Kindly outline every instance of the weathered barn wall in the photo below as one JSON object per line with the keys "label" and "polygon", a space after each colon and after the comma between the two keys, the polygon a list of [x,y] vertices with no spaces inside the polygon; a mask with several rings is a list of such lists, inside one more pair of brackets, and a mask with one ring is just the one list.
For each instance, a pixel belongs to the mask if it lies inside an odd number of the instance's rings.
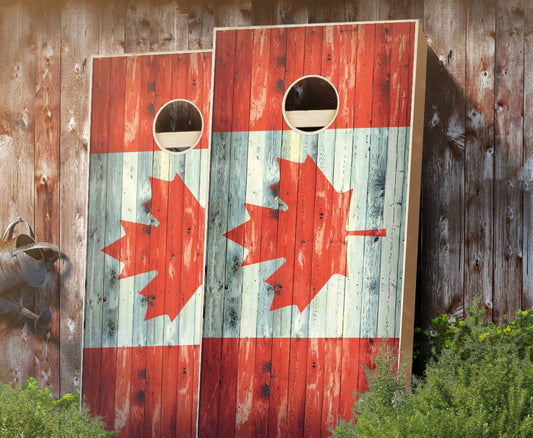
{"label": "weathered barn wall", "polygon": [[0,315],[0,381],[22,381],[33,374],[56,394],[77,390],[80,384],[82,313],[83,308],[91,55],[211,48],[213,26],[274,24],[420,18],[431,49],[428,64],[417,312],[419,324],[427,324],[430,318],[445,311],[460,316],[473,298],[480,295],[491,308],[495,321],[521,307],[532,307],[533,256],[533,199],[530,187],[533,176],[533,51],[533,2],[526,0],[365,0],[361,1],[275,0],[106,1],[86,0],[44,2],[5,0],[0,2],[0,176],[2,187],[0,202],[0,226],[6,226],[13,217],[22,216],[34,226],[38,239],[58,244],[65,255],[45,288],[15,295],[33,310],[53,309],[52,329],[43,337],[34,336],[26,322],[12,315]]}

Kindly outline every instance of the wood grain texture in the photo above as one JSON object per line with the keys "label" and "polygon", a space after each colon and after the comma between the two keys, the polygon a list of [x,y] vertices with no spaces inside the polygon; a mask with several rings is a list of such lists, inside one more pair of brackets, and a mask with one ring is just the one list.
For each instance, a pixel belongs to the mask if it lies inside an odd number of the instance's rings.
{"label": "wood grain texture", "polygon": [[495,59],[495,134],[496,138],[494,153],[495,170],[494,207],[495,217],[494,238],[494,298],[493,319],[499,322],[504,315],[514,315],[521,306],[523,246],[523,228],[522,191],[512,183],[523,164],[524,155],[523,131],[524,127],[523,113],[524,79],[523,54],[524,42],[523,38],[524,26],[524,1],[511,1],[504,4],[498,3],[496,10],[496,36],[497,40]]}
{"label": "wood grain texture", "polygon": [[[61,96],[60,77],[60,52],[61,12],[56,4],[53,8],[36,8],[36,69],[35,112],[35,207],[36,211],[34,231],[39,240],[59,244],[60,238],[60,182],[59,178],[60,166],[60,100]],[[57,269],[54,265],[46,285],[36,290],[35,308],[34,312],[38,314],[47,309],[52,312],[52,320],[50,330],[44,335],[35,339],[35,373],[41,386],[48,386],[56,398],[60,393],[60,376],[52,370],[59,361],[60,347],[60,310],[59,279]]]}
{"label": "wood grain texture", "polygon": [[[341,391],[343,368],[364,388],[364,375],[343,361],[343,348],[357,349],[356,357],[370,362],[374,354],[369,341],[357,341],[385,335],[397,343],[402,270],[403,248],[401,217],[405,216],[408,138],[411,110],[414,22],[402,25],[382,24],[228,29],[216,31],[213,133],[203,342],[199,432],[201,436],[311,436],[332,426],[349,391]],[[316,135],[301,135],[287,128],[279,109],[286,87],[303,75],[323,75],[337,85],[342,102],[347,104],[330,128]],[[387,228],[387,250],[382,250],[382,239],[375,234],[365,237],[365,230]],[[356,93],[359,97],[354,108],[351,102]],[[345,346],[341,339],[352,340]]]}
{"label": "wood grain texture", "polygon": [[[464,98],[465,44],[466,16],[465,1],[449,2],[433,1],[424,3],[424,30],[434,36],[429,42],[434,52],[434,57],[429,57],[426,96],[426,115],[424,135],[424,155],[422,193],[423,200],[434,195],[425,192],[438,190],[438,206],[429,201],[423,208],[427,213],[422,218],[422,260],[428,261],[426,265],[433,268],[423,270],[423,283],[436,285],[421,298],[420,306],[432,308],[444,308],[448,314],[463,314],[464,249],[464,152],[465,130]],[[427,325],[432,316],[424,313],[423,324]],[[443,87],[448,92],[442,93]]]}
{"label": "wood grain texture", "polygon": [[467,2],[466,67],[466,81],[465,86],[467,102],[465,148],[465,271],[464,300],[465,308],[470,305],[475,298],[481,298],[483,304],[488,308],[492,308],[492,294],[494,282],[493,273],[493,243],[494,229],[493,208],[494,190],[493,186],[494,170],[494,69],[495,45],[494,41],[495,23],[495,2]]}
{"label": "wood grain texture", "polygon": [[180,155],[163,152],[155,145],[152,135],[152,123],[156,108],[175,98],[190,99],[204,110],[203,118],[207,118],[210,106],[205,95],[209,95],[211,64],[209,54],[202,52],[155,55],[101,57],[93,59],[91,162],[89,183],[86,322],[84,373],[83,393],[93,411],[104,417],[106,424],[120,431],[123,436],[195,436],[196,431],[200,356],[198,352],[201,339],[201,313],[205,207],[207,202],[207,149],[200,147]]}
{"label": "wood grain texture", "polygon": [[190,50],[207,50],[212,49],[214,20],[214,10],[215,0],[189,0],[188,11],[188,16],[189,20],[188,25],[189,32],[188,43]]}
{"label": "wood grain texture", "polygon": [[[2,80],[0,87],[1,102],[0,121],[1,138],[0,155],[2,162],[0,169],[0,177],[2,181],[2,207],[0,211],[0,222],[4,228],[15,218],[22,217],[33,226],[35,211],[35,192],[34,169],[35,164],[34,93],[36,80],[35,75],[35,29],[34,16],[29,5],[11,2],[0,7],[0,32],[11,37],[3,38],[0,44],[0,48],[5,60],[1,68]],[[4,352],[0,380],[4,382],[24,383],[28,377],[35,375],[34,333],[31,322],[16,313],[3,313],[0,322],[0,348]],[[8,296],[18,303],[33,308],[33,289],[18,289],[9,292]],[[22,227],[15,232],[25,232]]]}
{"label": "wood grain texture", "polygon": [[[431,47],[445,62],[440,66],[437,58],[430,53],[424,158],[425,163],[417,310],[419,325],[427,326],[431,318],[445,312],[460,316],[475,295],[493,301],[495,320],[507,312],[512,318],[515,306],[531,307],[531,166],[530,162],[531,112],[530,108],[531,70],[531,2],[509,4],[474,1],[441,2],[434,0],[371,0],[349,1],[331,7],[331,1],[280,0],[272,1],[229,1],[217,9],[217,24],[223,26],[237,24],[292,24],[345,16],[345,21],[360,20],[424,18],[429,13],[424,29]],[[156,20],[170,24],[174,17],[163,18],[160,9],[179,2],[135,0],[44,2],[44,8],[60,7],[61,11],[60,36],[51,39],[46,26],[37,21],[34,5],[25,0],[11,0],[0,5],[0,54],[4,61],[0,69],[3,79],[0,85],[0,176],[4,184],[0,211],[1,227],[17,216],[56,228],[59,220],[60,246],[67,258],[58,263],[60,278],[60,363],[49,363],[49,380],[57,381],[55,374],[60,375],[60,393],[76,391],[80,383],[82,312],[86,246],[87,152],[89,136],[90,59],[92,55],[150,51],[167,29],[154,28]],[[36,193],[36,157],[47,155],[35,141],[37,109],[35,91],[42,80],[36,73],[39,64],[37,40],[59,45],[57,65],[61,65],[59,196],[60,215],[52,220],[42,217],[36,202],[48,203],[48,195]],[[0,314],[0,348],[7,353],[0,360],[0,381],[23,381],[36,370],[33,335],[24,320]],[[180,32],[187,29],[189,49],[211,49],[215,16],[215,0],[190,1],[179,3]],[[456,95],[446,102],[449,114],[456,111],[465,128],[464,160],[460,158],[461,148],[454,149],[455,140],[443,137],[447,126],[436,118],[430,99],[436,93]],[[462,246],[464,274],[452,272],[454,292],[448,286],[448,271],[439,267],[441,238],[447,229],[455,247]],[[464,168],[464,186],[453,186],[443,198],[438,188],[449,173],[445,163],[453,163],[453,178],[457,178],[457,166]],[[503,96],[512,96],[513,106],[497,107],[497,129],[493,127],[495,117],[494,104]],[[520,268],[505,260],[508,245],[513,251],[513,258],[521,248],[522,264]],[[33,307],[33,291],[13,292],[21,302]],[[523,82],[515,70],[506,76],[500,66],[512,64],[523,68]],[[513,149],[506,149],[506,134],[522,130],[523,139],[512,139]],[[454,211],[452,225],[439,222],[440,210]],[[138,377],[137,393],[145,383],[140,368],[131,365],[131,373]],[[504,192],[491,188],[497,184],[499,188],[509,184],[512,202],[503,201]],[[454,295],[451,302],[434,297],[447,289]],[[441,160],[438,150],[446,150],[445,156],[460,154],[452,160]],[[508,225],[505,209],[512,204],[514,216]],[[137,123],[133,115],[140,102],[131,103],[132,127]],[[516,214],[517,197],[522,197],[520,213]],[[352,394],[347,385],[342,385],[341,393]],[[493,166],[506,170],[496,177]],[[523,123],[519,121],[519,105],[524,112]],[[130,145],[139,140],[126,135]],[[522,27],[519,15],[520,9],[524,11]],[[507,277],[512,280],[513,288],[507,287]],[[447,58],[451,47],[453,52],[449,65]],[[463,232],[456,219],[465,222]],[[188,14],[188,22],[182,22],[184,14]],[[503,227],[505,235],[495,233]],[[287,140],[287,150],[294,150]],[[522,88],[523,96],[515,94]]]}
{"label": "wood grain texture", "polygon": [[188,5],[186,0],[153,0],[151,3],[150,16],[150,51],[157,52],[184,50],[188,49],[188,27],[189,19],[187,15],[187,7]]}
{"label": "wood grain texture", "polygon": [[[533,11],[533,6],[530,2],[526,2],[524,12],[524,168],[527,169],[531,168],[532,157],[533,127],[533,113],[531,110],[533,103],[533,20],[531,15]],[[524,177],[525,181],[523,182],[524,192],[523,196],[524,208],[524,214],[523,231],[524,235],[523,252],[523,277],[522,298],[521,309],[528,309],[533,307],[533,256],[529,253],[533,248],[533,199],[531,190],[532,180],[530,172],[528,177]]]}

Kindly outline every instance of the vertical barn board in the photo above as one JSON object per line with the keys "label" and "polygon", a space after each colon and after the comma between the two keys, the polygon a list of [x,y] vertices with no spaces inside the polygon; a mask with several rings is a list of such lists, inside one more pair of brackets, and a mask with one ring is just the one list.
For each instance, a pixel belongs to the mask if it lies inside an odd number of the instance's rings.
{"label": "vertical barn board", "polygon": [[[34,230],[39,240],[59,245],[60,235],[60,184],[59,179],[60,161],[60,53],[61,11],[57,3],[44,8],[42,6],[35,9],[36,19],[36,43],[35,132],[35,226]],[[52,313],[52,319],[49,331],[42,336],[35,338],[35,376],[40,387],[48,386],[53,396],[57,397],[60,393],[60,376],[58,371],[60,339],[60,309],[59,280],[56,269],[52,269],[46,284],[36,291],[35,308],[34,313],[39,314],[48,308]]]}
{"label": "vertical barn board", "polygon": [[496,35],[497,39],[495,61],[495,156],[494,231],[494,300],[493,319],[499,322],[504,315],[514,316],[521,306],[522,280],[522,234],[522,190],[515,186],[517,173],[523,165],[523,110],[524,82],[523,53],[524,1],[510,1],[496,4]]}
{"label": "vertical barn board", "polygon": [[[199,436],[325,436],[340,414],[348,413],[353,405],[353,390],[367,388],[360,365],[372,365],[375,344],[383,340],[396,346],[402,323],[406,349],[411,349],[413,301],[413,261],[408,258],[405,265],[404,242],[416,244],[418,209],[412,206],[406,223],[408,197],[416,205],[418,184],[409,180],[409,174],[420,174],[421,114],[414,116],[420,126],[411,129],[415,52],[426,50],[413,21],[400,24],[360,24],[220,29],[215,32],[214,101],[207,252],[205,309]],[[292,130],[282,119],[282,102],[286,89],[302,75],[322,75],[335,84],[342,106],[332,126],[318,134],[304,135]],[[409,316],[410,329],[400,317],[399,304]],[[423,56],[417,72],[420,76],[425,66]],[[423,105],[423,93],[416,96],[418,105]],[[406,292],[403,281],[411,281]]]}
{"label": "vertical barn board", "polygon": [[[432,0],[424,3],[424,30],[431,35],[429,42],[444,69],[440,66],[433,64],[434,71],[429,74],[427,110],[432,111],[431,115],[426,114],[426,124],[424,144],[425,163],[423,167],[423,222],[422,259],[424,263],[422,275],[422,286],[428,292],[423,295],[420,305],[425,309],[422,316],[424,325],[428,325],[431,318],[441,313],[458,314],[462,317],[463,309],[464,249],[464,203],[463,198],[464,176],[464,149],[465,133],[464,100],[465,43],[466,15],[465,2],[461,0],[452,1]],[[445,86],[446,93],[441,92]]]}
{"label": "vertical barn board", "polygon": [[214,23],[216,27],[229,26],[245,26],[251,24],[252,14],[252,0],[215,0],[214,19]]}
{"label": "vertical barn board", "polygon": [[139,53],[148,52],[150,48],[150,0],[127,0],[124,25],[125,29],[124,30],[124,53]]}
{"label": "vertical barn board", "polygon": [[150,50],[153,52],[184,50],[188,50],[188,30],[187,1],[183,0],[176,1],[170,0],[152,0],[150,11]]}
{"label": "vertical barn board", "polygon": [[[211,64],[208,52],[187,52],[177,54],[100,58],[93,59],[91,150],[89,186],[87,271],[84,350],[83,393],[92,411],[103,416],[108,427],[120,431],[122,436],[196,436],[201,329],[203,253],[207,196],[208,117]],[[168,101],[176,98],[187,99],[201,108],[206,127],[196,148],[181,154],[171,154],[159,149],[152,138],[152,122],[157,110]]]}
{"label": "vertical barn board", "polygon": [[[2,183],[3,202],[0,211],[0,225],[5,228],[14,218],[21,217],[33,226],[35,193],[34,172],[34,113],[32,109],[34,105],[35,61],[34,55],[35,43],[35,30],[31,6],[21,3],[11,2],[0,7],[0,31],[2,35],[10,35],[0,41],[0,50],[5,61],[0,68],[2,79],[0,86],[0,94],[2,98],[0,113],[0,158],[2,162],[0,169],[0,176]],[[16,314],[0,314],[0,349],[5,359],[0,368],[0,381],[5,382],[24,383],[28,377],[34,376],[34,343],[33,324],[28,320]],[[33,290],[22,289],[9,292],[10,297],[20,304],[33,307]],[[22,227],[15,232],[24,232]]]}
{"label": "vertical barn board", "polygon": [[66,257],[60,262],[61,274],[61,342],[60,347],[61,393],[72,393],[81,388],[81,370],[84,288],[87,265],[82,263],[87,253],[86,243],[87,227],[86,223],[88,158],[90,119],[90,100],[91,64],[89,55],[98,51],[98,8],[92,3],[70,2],[65,5],[62,11],[61,50],[61,116],[60,161],[60,200],[61,216],[60,247]]}
{"label": "vertical barn board", "polygon": [[189,34],[188,41],[188,46],[189,50],[203,50],[212,49],[214,20],[214,0],[189,0],[188,11],[188,16],[189,20],[188,25],[188,30]]}
{"label": "vertical barn board", "polygon": [[524,257],[523,270],[522,309],[528,309],[533,307],[533,194],[533,177],[532,173],[533,165],[533,112],[531,108],[533,107],[533,18],[531,15],[533,12],[533,5],[529,2],[525,3],[524,20],[524,159],[525,175],[523,176],[524,194],[524,247],[523,251]]}
{"label": "vertical barn board", "polygon": [[492,307],[493,275],[493,231],[494,161],[494,65],[495,45],[494,41],[495,23],[495,1],[468,1],[467,6],[466,64],[466,81],[465,86],[467,102],[465,148],[465,261],[464,300],[465,308],[470,305],[477,296],[487,308]]}
{"label": "vertical barn board", "polygon": [[[99,8],[97,9],[98,29],[98,53],[101,55],[111,55],[123,53],[125,44],[125,26],[126,0],[117,0],[112,2],[108,2],[104,0],[99,0]],[[87,10],[87,5],[79,5],[77,6]]]}
{"label": "vertical barn board", "polygon": [[374,21],[379,19],[379,15],[380,1],[370,0],[361,0],[356,2],[348,0],[345,5],[346,15],[346,19],[350,21]]}
{"label": "vertical barn board", "polygon": [[308,6],[306,0],[277,0],[276,3],[276,24],[303,24],[308,22]]}
{"label": "vertical barn board", "polygon": [[308,1],[309,7],[309,13],[308,15],[309,23],[336,23],[345,21],[346,19],[344,0],[334,0],[326,2],[323,2],[315,0]]}

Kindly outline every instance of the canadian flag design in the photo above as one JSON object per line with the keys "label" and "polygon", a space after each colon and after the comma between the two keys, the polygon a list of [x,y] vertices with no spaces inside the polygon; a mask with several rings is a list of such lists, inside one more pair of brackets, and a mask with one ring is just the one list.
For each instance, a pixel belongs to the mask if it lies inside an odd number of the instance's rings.
{"label": "canadian flag design", "polygon": [[[417,26],[415,22],[219,29],[215,34],[213,123],[206,261],[205,302],[199,418],[199,437],[252,436],[327,436],[340,417],[350,418],[355,392],[367,388],[362,365],[371,366],[378,344],[398,345],[400,336],[411,136],[411,117]],[[303,127],[315,126],[304,117],[314,117],[313,111],[287,114],[290,85],[305,77],[317,77],[335,88],[337,99],[333,122],[325,129],[290,129],[291,117],[303,117]],[[305,99],[305,89],[296,89],[297,98]]]}
{"label": "canadian flag design", "polygon": [[[202,313],[202,289],[204,262],[205,211],[207,204],[207,180],[211,51],[162,55],[125,56],[93,59],[93,66],[87,270],[82,393],[92,412],[101,415],[110,429],[120,431],[119,436],[128,437],[175,436],[196,437]],[[203,132],[198,144],[191,151],[181,154],[164,152],[154,142],[152,124],[158,109],[172,99],[185,99],[197,106],[204,121]]]}

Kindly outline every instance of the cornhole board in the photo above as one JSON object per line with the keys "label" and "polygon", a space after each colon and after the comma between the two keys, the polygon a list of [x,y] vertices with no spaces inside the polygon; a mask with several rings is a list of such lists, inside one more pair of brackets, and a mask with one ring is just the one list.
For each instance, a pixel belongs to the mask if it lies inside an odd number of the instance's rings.
{"label": "cornhole board", "polygon": [[[92,412],[103,417],[108,428],[120,431],[119,437],[170,436],[191,437],[196,436],[202,312],[203,253],[205,237],[205,210],[207,203],[207,182],[211,69],[211,52],[180,53],[109,57],[94,57],[93,62],[88,218],[88,236],[82,393]],[[186,99],[203,117],[203,129],[161,132],[160,142],[166,148],[168,137],[179,136],[177,145],[186,145],[182,148],[161,149],[153,139],[159,135],[153,121],[165,104],[175,99]],[[199,143],[187,152],[177,153],[192,146],[189,138],[197,133]]]}
{"label": "cornhole board", "polygon": [[[329,436],[339,417],[350,419],[355,392],[367,388],[362,365],[372,366],[377,344],[397,345],[406,358],[412,351],[425,77],[426,44],[418,21],[406,21],[270,27],[227,28],[215,30],[212,134],[200,402],[199,437],[251,436],[262,437]],[[330,90],[320,99],[321,85]],[[305,75],[316,79],[300,82]]]}

